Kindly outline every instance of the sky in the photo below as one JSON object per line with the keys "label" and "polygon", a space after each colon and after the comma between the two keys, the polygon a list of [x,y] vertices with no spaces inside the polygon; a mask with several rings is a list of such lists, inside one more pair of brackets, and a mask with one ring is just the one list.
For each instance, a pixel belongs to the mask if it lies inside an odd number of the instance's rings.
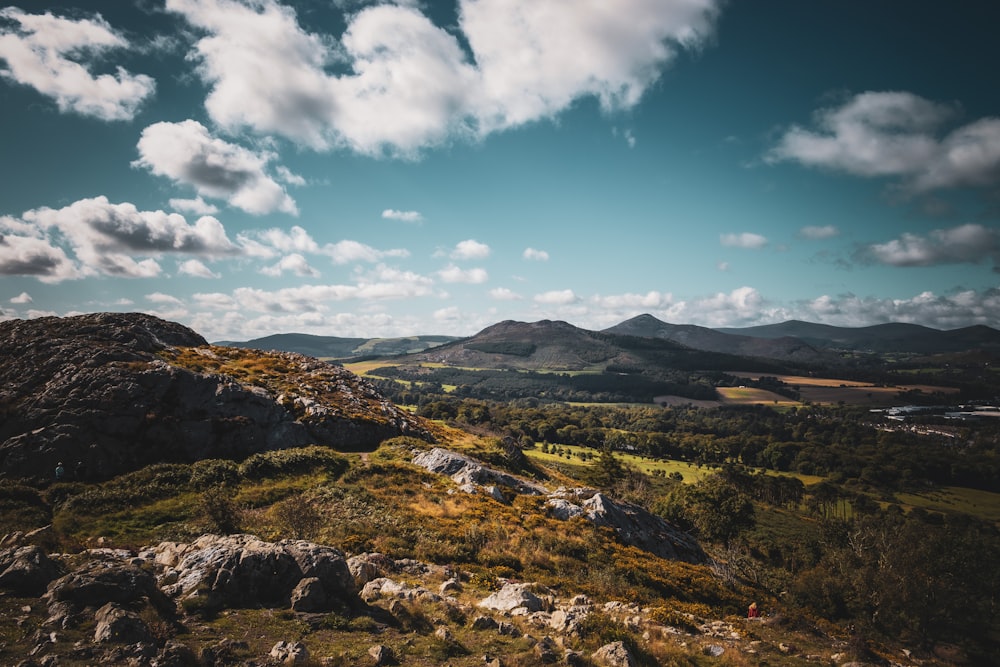
{"label": "sky", "polygon": [[428,334],[468,336],[502,320],[560,320],[598,331],[645,312],[669,323],[738,328],[796,319],[848,327],[906,321],[945,330],[982,323],[1000,329],[1000,42],[1000,3],[983,1],[842,0],[457,0],[134,0],[64,3],[25,0],[0,8],[0,320],[103,311],[142,311],[189,325],[212,342],[294,332],[365,338]]}

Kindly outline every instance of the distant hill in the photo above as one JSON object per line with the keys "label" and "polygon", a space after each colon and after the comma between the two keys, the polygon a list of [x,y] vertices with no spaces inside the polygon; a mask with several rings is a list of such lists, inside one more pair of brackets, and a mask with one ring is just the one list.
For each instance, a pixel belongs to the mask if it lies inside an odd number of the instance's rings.
{"label": "distant hill", "polygon": [[694,370],[715,369],[740,369],[773,370],[773,365],[757,362],[735,355],[697,349],[669,340],[586,330],[561,321],[543,320],[531,323],[504,321],[483,330],[470,338],[462,339],[409,356],[412,360],[475,368],[502,368],[526,370],[603,371],[614,372],[652,368]]}
{"label": "distant hill", "polygon": [[799,338],[788,335],[769,337],[756,337],[748,335],[741,335],[694,325],[679,325],[667,323],[645,313],[602,331],[606,333],[668,340],[699,350],[813,365],[822,364],[836,364],[839,360],[836,354],[824,349],[820,349]]}
{"label": "distant hill", "polygon": [[740,328],[717,328],[720,333],[772,340],[792,336],[816,347],[832,349],[842,349],[880,353],[940,354],[978,350],[1000,351],[1000,331],[983,325],[979,325],[951,330],[940,330],[914,324],[902,323],[891,323],[855,328],[833,326],[793,320],[777,324]]}
{"label": "distant hill", "polygon": [[248,349],[271,350],[297,353],[319,358],[345,359],[368,356],[392,356],[418,352],[458,339],[451,336],[428,335],[392,338],[350,338],[293,333],[277,334],[242,342],[232,341],[218,341],[216,345]]}

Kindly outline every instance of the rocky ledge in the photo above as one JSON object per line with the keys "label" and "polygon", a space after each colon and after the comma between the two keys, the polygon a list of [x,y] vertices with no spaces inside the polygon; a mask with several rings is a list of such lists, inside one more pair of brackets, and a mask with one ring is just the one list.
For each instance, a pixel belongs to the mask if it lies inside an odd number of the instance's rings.
{"label": "rocky ledge", "polygon": [[421,420],[395,407],[369,383],[342,368],[296,354],[213,347],[191,329],[144,314],[100,313],[62,318],[51,317],[0,322],[0,477],[52,480],[58,463],[63,463],[63,478],[103,479],[158,462],[191,462],[205,458],[241,459],[262,451],[315,444],[342,449],[372,449],[385,439],[404,434],[431,439]]}

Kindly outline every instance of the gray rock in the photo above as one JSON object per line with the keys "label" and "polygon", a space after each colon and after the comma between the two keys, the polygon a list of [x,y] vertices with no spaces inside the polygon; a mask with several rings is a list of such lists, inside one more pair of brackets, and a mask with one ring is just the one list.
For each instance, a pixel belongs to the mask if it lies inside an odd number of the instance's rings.
{"label": "gray rock", "polygon": [[114,603],[109,602],[100,608],[95,615],[96,626],[95,624],[94,643],[143,644],[151,643],[153,638],[148,627],[136,613],[126,610]]}
{"label": "gray rock", "polygon": [[[163,587],[165,592],[179,599],[207,596],[207,604],[212,608],[257,606],[286,607],[290,605],[293,592],[303,578],[315,578],[321,581],[329,603],[337,599],[350,600],[355,595],[355,585],[343,554],[335,548],[300,540],[287,540],[279,542],[267,542],[246,534],[225,536],[205,535],[179,551],[184,555],[175,567],[176,583]],[[176,545],[167,548],[176,553]]]}
{"label": "gray rock", "polygon": [[329,601],[321,579],[314,577],[307,577],[300,580],[291,593],[290,606],[293,611],[312,613],[330,610]]}
{"label": "gray rock", "polygon": [[636,667],[635,659],[622,641],[618,641],[603,646],[593,653],[591,657],[594,662],[605,667]]}
{"label": "gray rock", "polygon": [[[412,462],[432,472],[448,476],[466,492],[477,492],[480,488],[494,486],[506,487],[525,495],[542,495],[548,491],[542,486],[492,468],[470,457],[442,448],[433,448],[415,455]],[[497,488],[492,495],[499,494],[503,503],[502,495]]]}
{"label": "gray rock", "polygon": [[517,608],[522,608],[528,612],[543,611],[544,603],[539,597],[529,590],[529,584],[506,583],[499,591],[492,594],[478,603],[479,607],[500,611],[509,612]]}
{"label": "gray rock", "polygon": [[268,656],[281,665],[296,665],[306,663],[309,659],[309,652],[306,646],[301,642],[293,642],[279,641],[273,646]]}
{"label": "gray rock", "polygon": [[375,661],[375,666],[378,667],[394,663],[395,659],[393,652],[391,648],[380,644],[369,648],[368,653]]}
{"label": "gray rock", "polygon": [[28,596],[38,596],[44,593],[48,584],[59,576],[59,566],[38,546],[29,545],[0,550],[0,588],[19,595]]}
{"label": "gray rock", "polygon": [[718,657],[722,655],[725,651],[725,647],[717,644],[712,644],[704,647],[704,653],[709,656]]}

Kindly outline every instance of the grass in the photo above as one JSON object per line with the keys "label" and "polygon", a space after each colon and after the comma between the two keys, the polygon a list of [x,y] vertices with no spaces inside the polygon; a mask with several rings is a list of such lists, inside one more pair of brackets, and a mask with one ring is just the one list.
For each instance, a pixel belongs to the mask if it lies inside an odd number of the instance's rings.
{"label": "grass", "polygon": [[1000,522],[1000,493],[957,487],[945,487],[940,489],[919,494],[907,493],[897,493],[896,498],[901,504],[911,507],[920,507],[930,511],[934,511],[946,513],[963,513],[989,521]]}

